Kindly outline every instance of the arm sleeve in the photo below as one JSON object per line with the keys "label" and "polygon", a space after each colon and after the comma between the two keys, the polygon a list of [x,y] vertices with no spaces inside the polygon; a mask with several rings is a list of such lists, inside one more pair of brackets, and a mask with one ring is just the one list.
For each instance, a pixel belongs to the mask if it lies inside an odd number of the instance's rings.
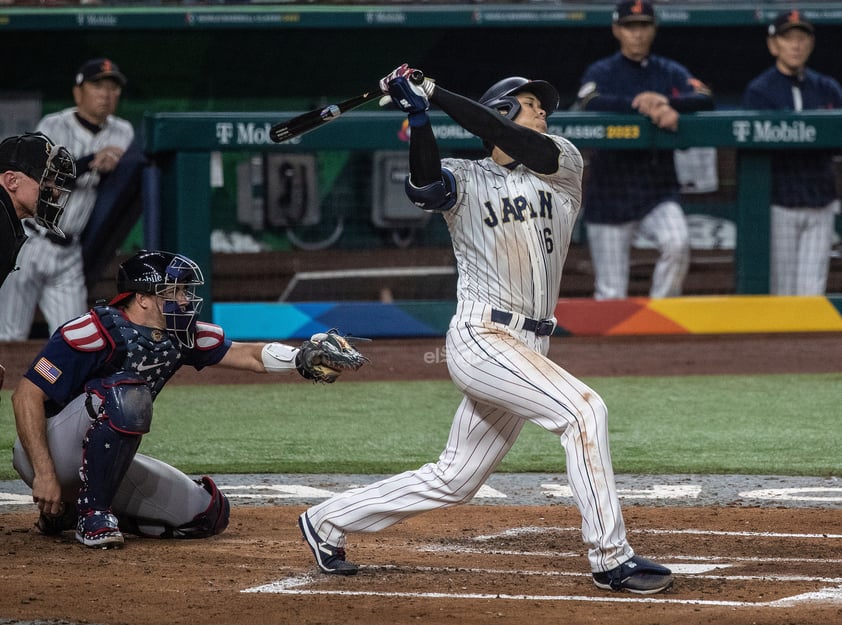
{"label": "arm sleeve", "polygon": [[412,128],[411,132],[409,153],[410,171],[410,180],[415,187],[424,187],[440,181],[442,175],[439,149],[433,133],[432,126],[428,119],[425,124]]}
{"label": "arm sleeve", "polygon": [[516,124],[497,112],[474,101],[436,86],[435,90],[431,99],[461,127],[484,140],[498,147],[510,156],[537,173],[550,174],[558,171],[560,151],[558,147],[550,138],[543,134]]}

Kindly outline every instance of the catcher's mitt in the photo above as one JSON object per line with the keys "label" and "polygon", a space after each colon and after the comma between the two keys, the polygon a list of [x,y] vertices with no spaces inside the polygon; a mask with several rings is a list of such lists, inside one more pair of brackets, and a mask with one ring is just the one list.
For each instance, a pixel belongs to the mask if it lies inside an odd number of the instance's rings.
{"label": "catcher's mitt", "polygon": [[350,370],[355,371],[368,361],[351,343],[349,339],[340,335],[336,329],[332,329],[326,333],[319,333],[315,334],[301,345],[296,360],[298,371],[302,376],[315,382],[330,383],[334,382],[342,372]]}

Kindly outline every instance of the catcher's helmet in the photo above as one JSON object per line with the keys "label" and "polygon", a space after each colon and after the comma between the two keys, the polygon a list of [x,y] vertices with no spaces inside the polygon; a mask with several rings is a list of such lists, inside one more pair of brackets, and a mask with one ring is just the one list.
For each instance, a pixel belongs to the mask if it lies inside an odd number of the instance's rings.
{"label": "catcher's helmet", "polygon": [[540,80],[531,80],[517,76],[503,79],[491,86],[480,98],[479,102],[498,111],[503,109],[507,118],[514,120],[520,111],[520,104],[515,96],[524,91],[528,91],[534,94],[539,100],[547,116],[553,113],[558,108],[559,98],[557,90],[548,82]]}
{"label": "catcher's helmet", "polygon": [[195,262],[184,256],[168,252],[141,250],[120,265],[117,274],[117,283],[118,295],[110,301],[110,305],[117,305],[136,292],[160,296],[164,301],[162,309],[168,331],[185,347],[192,348],[194,344],[194,332],[196,319],[201,308],[203,298],[197,295],[195,289],[205,283],[200,267]]}
{"label": "catcher's helmet", "polygon": [[19,171],[38,182],[40,191],[35,218],[36,222],[59,235],[64,236],[58,225],[59,219],[69,198],[76,175],[75,161],[64,146],[57,145],[43,133],[38,132],[8,137],[0,143],[0,172],[11,171]]}

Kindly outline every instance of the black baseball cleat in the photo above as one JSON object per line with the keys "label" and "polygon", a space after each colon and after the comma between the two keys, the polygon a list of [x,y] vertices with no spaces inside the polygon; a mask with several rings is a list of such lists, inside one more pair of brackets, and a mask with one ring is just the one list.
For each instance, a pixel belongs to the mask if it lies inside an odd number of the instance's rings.
{"label": "black baseball cleat", "polygon": [[624,590],[639,594],[655,594],[666,590],[673,586],[674,579],[669,569],[639,556],[633,556],[630,560],[615,568],[606,572],[593,573],[593,579],[596,586],[605,590],[619,591]]}
{"label": "black baseball cleat", "polygon": [[298,524],[304,538],[310,548],[321,571],[327,574],[342,575],[355,575],[358,570],[358,566],[345,560],[345,550],[339,547],[331,546],[320,538],[310,523],[306,512],[300,515]]}
{"label": "black baseball cleat", "polygon": [[74,503],[63,502],[59,515],[50,515],[40,512],[39,517],[35,524],[36,529],[43,535],[48,536],[56,536],[65,531],[70,530],[75,528],[77,523],[77,510]]}

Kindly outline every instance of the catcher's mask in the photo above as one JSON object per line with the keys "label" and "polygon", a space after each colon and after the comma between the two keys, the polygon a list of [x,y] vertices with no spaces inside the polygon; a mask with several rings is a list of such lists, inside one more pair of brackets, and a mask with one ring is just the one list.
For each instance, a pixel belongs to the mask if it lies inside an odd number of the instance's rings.
{"label": "catcher's mask", "polygon": [[[559,96],[557,91],[550,83],[540,80],[531,80],[523,77],[513,76],[501,80],[494,84],[480,97],[479,102],[498,111],[513,122],[522,109],[516,95],[527,90],[537,96],[548,118],[557,109],[559,102]],[[493,147],[489,142],[483,142],[486,148],[490,153]]]}
{"label": "catcher's mask", "polygon": [[54,144],[45,134],[38,132],[9,137],[0,142],[0,171],[20,171],[37,182],[40,190],[35,217],[36,222],[60,236],[65,236],[57,224],[70,196],[76,175],[75,161],[64,146]]}
{"label": "catcher's mask", "polygon": [[167,252],[141,250],[121,264],[117,273],[117,286],[119,294],[110,301],[109,305],[118,305],[134,293],[139,292],[155,295],[163,299],[162,309],[168,331],[182,345],[191,349],[195,343],[195,325],[204,299],[196,294],[196,288],[204,284],[204,279],[200,268],[195,262],[184,256]]}

